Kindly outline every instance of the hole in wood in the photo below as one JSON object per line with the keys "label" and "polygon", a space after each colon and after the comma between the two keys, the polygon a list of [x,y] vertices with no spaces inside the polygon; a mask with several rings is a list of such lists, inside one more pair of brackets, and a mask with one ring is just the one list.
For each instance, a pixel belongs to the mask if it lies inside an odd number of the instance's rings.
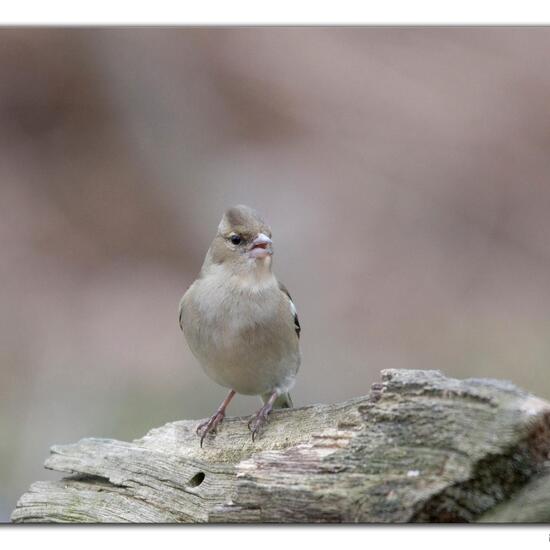
{"label": "hole in wood", "polygon": [[199,472],[196,474],[189,480],[188,485],[190,487],[196,487],[200,485],[204,481],[205,477],[205,473],[203,472]]}

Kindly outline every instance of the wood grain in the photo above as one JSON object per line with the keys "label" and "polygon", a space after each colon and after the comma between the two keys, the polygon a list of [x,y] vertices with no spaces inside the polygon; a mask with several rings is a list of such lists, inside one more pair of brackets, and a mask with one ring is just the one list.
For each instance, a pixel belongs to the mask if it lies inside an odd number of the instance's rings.
{"label": "wood grain", "polygon": [[199,421],[177,421],[153,430],[141,439],[129,443],[106,439],[88,438],[74,444],[53,446],[45,466],[67,475],[59,481],[34,483],[19,501],[12,515],[13,522],[210,522],[223,523],[240,522],[474,522],[550,521],[550,501],[548,461],[550,448],[550,404],[504,381],[481,379],[458,380],[446,377],[438,371],[384,370],[381,382],[373,385],[368,395],[340,403],[274,411],[262,436],[253,443],[244,418],[226,418],[217,435],[208,438],[201,450],[195,429]]}

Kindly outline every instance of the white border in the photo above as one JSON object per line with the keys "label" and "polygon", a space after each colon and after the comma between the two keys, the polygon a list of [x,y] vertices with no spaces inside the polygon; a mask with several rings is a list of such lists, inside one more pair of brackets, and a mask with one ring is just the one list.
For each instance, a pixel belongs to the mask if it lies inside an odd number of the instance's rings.
{"label": "white border", "polygon": [[125,0],[96,0],[92,2],[77,2],[73,0],[14,0],[3,2],[0,18],[0,24],[65,25],[263,25],[313,24],[317,25],[398,24],[539,24],[550,23],[550,3],[546,0],[503,0],[499,1],[477,0],[446,1],[442,0],[331,0],[318,0],[314,1],[294,0],[261,1],[257,0],[160,0],[146,2]]}
{"label": "white border", "polygon": [[371,525],[313,526],[303,527],[271,526],[181,526],[145,526],[135,527],[113,526],[106,527],[48,526],[39,527],[9,526],[0,527],[0,541],[3,548],[36,548],[42,550],[73,550],[77,547],[81,550],[116,549],[186,548],[190,549],[211,548],[215,550],[281,550],[281,548],[303,550],[315,550],[353,548],[381,549],[464,550],[465,544],[467,548],[530,549],[548,548],[550,527],[538,526],[519,528],[474,525],[450,526],[414,526],[406,525],[387,527]]}

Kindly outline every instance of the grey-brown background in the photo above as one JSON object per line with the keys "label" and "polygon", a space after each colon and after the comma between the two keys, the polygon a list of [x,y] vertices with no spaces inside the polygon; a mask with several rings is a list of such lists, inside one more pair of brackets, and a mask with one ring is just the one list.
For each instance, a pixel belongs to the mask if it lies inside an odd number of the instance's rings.
{"label": "grey-brown background", "polygon": [[[303,364],[294,392],[295,405],[340,400],[365,393],[382,368],[440,368],[449,375],[503,377],[550,398],[550,185],[550,28],[254,28],[250,29],[5,29],[0,31],[0,520],[6,521],[15,502],[31,481],[50,476],[41,467],[50,445],[90,436],[132,439],[167,421],[210,415],[225,392],[205,377],[188,351],[177,323],[177,301],[196,275],[224,208],[244,202],[260,210],[273,227],[276,249],[275,270],[294,295],[303,327]],[[257,405],[255,398],[236,399],[230,412],[249,415]]]}

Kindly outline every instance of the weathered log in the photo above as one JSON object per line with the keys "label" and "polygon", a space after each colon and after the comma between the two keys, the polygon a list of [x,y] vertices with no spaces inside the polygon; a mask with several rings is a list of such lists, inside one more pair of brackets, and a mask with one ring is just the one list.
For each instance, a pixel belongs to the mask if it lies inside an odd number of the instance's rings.
{"label": "weathered log", "polygon": [[484,379],[458,380],[444,377],[439,371],[383,370],[381,383],[374,384],[369,394],[340,404],[312,406],[273,412],[262,436],[253,443],[243,418],[226,418],[218,434],[207,439],[201,449],[195,431],[198,421],[176,421],[156,429],[132,443],[90,438],[71,445],[53,446],[45,467],[71,475],[59,481],[37,482],[20,498],[11,520],[15,522],[395,522],[550,521],[550,473],[547,467],[550,449],[550,404],[515,387],[509,382]]}

